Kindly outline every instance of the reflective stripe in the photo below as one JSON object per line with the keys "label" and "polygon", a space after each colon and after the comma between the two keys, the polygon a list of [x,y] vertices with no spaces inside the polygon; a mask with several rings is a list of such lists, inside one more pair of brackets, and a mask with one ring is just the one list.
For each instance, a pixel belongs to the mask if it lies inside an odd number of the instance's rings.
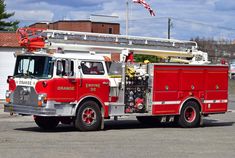
{"label": "reflective stripe", "polygon": [[107,106],[109,105],[109,102],[104,102],[104,105]]}
{"label": "reflective stripe", "polygon": [[[157,101],[152,103],[154,104],[152,105],[166,105],[175,104],[179,104],[182,102],[180,101]],[[225,99],[223,100],[204,100],[203,104],[204,103],[206,104],[213,103],[226,103],[229,101]]]}
{"label": "reflective stripe", "polygon": [[176,104],[180,104],[181,101],[157,101],[152,103],[154,104],[152,105],[165,105]]}
{"label": "reflective stripe", "polygon": [[204,103],[208,104],[209,103],[227,103],[229,101],[227,100],[204,100]]}
{"label": "reflective stripe", "polygon": [[204,103],[213,103],[215,101],[213,100],[204,100]]}
{"label": "reflective stripe", "polygon": [[228,100],[221,100],[223,104],[224,103],[228,103]]}

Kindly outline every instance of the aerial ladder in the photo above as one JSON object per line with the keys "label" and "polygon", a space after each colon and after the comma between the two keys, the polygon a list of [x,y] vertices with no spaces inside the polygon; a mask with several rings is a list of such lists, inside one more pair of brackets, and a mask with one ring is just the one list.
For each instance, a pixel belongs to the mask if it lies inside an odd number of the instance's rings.
{"label": "aerial ladder", "polygon": [[32,52],[38,49],[45,49],[54,50],[61,49],[64,51],[77,51],[110,53],[115,52],[115,53],[120,52],[123,60],[130,54],[140,54],[157,56],[162,58],[171,59],[177,59],[186,63],[197,64],[203,64],[208,63],[208,57],[207,53],[198,50],[198,46],[196,42],[192,41],[187,41],[172,39],[157,38],[137,36],[131,36],[110,34],[96,33],[83,32],[67,31],[55,30],[32,28],[21,28],[17,30],[20,46],[25,47],[28,51]]}

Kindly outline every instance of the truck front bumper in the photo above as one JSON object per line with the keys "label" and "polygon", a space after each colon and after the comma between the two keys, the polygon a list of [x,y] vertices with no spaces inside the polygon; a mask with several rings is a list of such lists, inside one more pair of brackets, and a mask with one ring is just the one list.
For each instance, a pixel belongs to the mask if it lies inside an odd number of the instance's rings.
{"label": "truck front bumper", "polygon": [[46,108],[45,107],[31,106],[18,105],[12,104],[4,104],[4,112],[14,113],[24,115],[30,115],[47,116],[57,116],[56,109]]}

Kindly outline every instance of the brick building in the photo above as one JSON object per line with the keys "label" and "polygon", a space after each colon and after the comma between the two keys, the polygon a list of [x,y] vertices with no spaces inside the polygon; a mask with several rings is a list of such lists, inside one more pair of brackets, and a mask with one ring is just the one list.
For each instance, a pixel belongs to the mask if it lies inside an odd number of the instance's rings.
{"label": "brick building", "polygon": [[58,21],[51,23],[44,22],[38,23],[33,24],[28,27],[37,28],[41,28],[57,30],[78,31],[85,32],[101,33],[114,34],[120,34],[120,25],[119,23],[115,23],[97,22],[93,22],[88,20],[84,20],[74,21],[62,20],[64,21]]}

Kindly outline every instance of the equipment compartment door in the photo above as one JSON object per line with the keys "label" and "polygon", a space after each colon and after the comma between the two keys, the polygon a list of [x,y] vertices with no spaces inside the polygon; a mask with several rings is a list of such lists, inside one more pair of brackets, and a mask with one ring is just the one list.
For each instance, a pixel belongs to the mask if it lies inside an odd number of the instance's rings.
{"label": "equipment compartment door", "polygon": [[177,69],[172,66],[165,67],[161,66],[156,66],[155,64],[154,69],[153,89],[153,104],[152,113],[155,114],[161,115],[162,114],[174,114],[178,112],[179,104],[178,96],[179,86],[179,81],[180,73],[178,69]]}
{"label": "equipment compartment door", "polygon": [[216,68],[211,68],[207,70],[206,87],[207,90],[205,94],[204,107],[204,112],[207,113],[213,113],[226,112],[228,107],[228,67],[214,67]]}

